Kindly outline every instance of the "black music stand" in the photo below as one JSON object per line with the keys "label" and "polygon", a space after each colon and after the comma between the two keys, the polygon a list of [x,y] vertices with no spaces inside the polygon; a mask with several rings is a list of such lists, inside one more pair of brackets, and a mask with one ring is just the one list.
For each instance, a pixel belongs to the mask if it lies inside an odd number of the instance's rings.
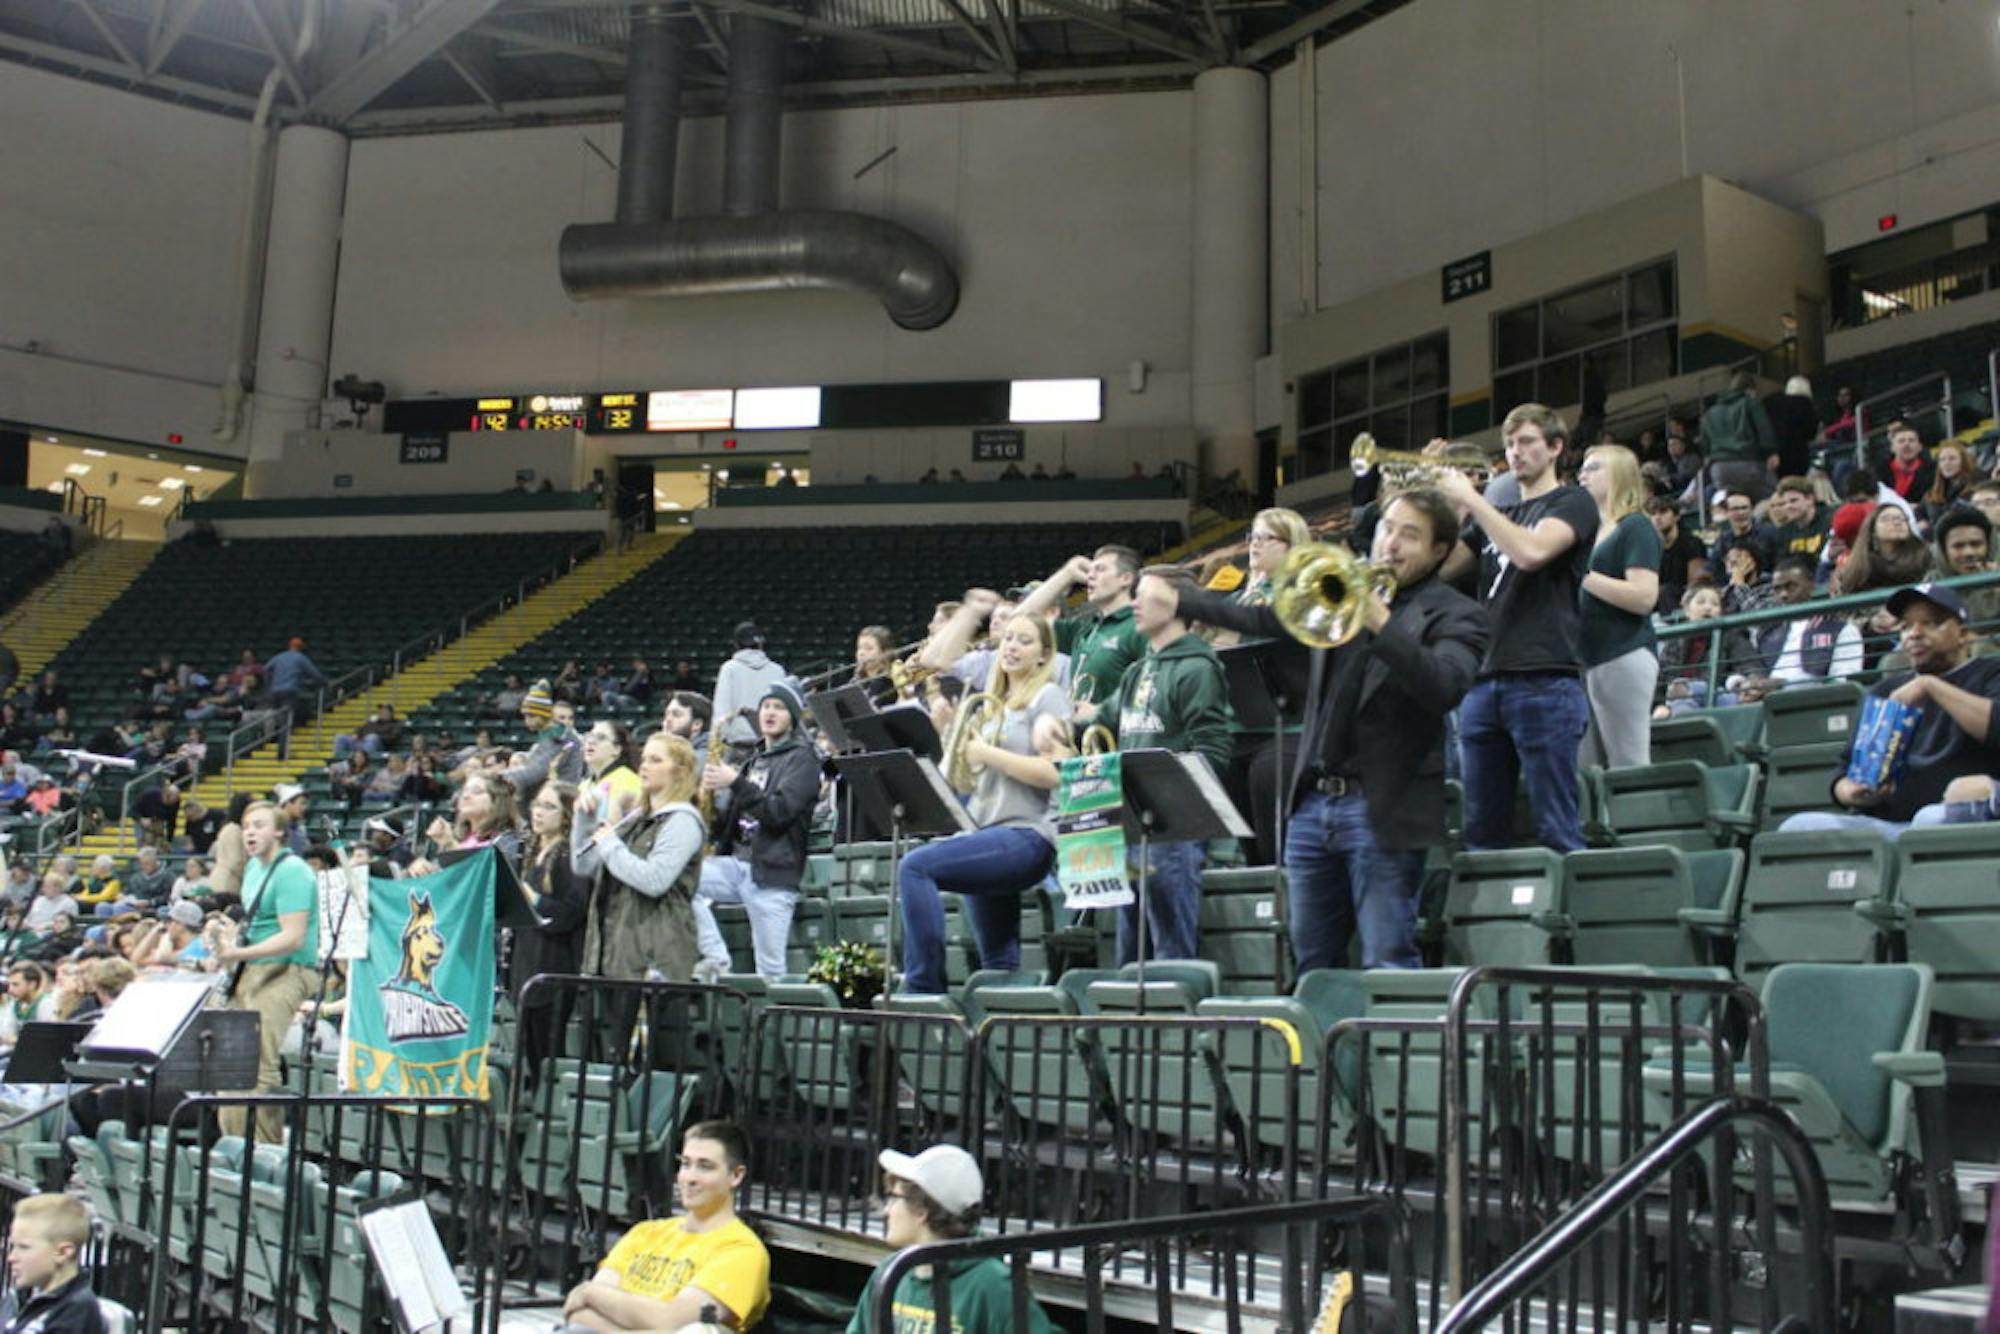
{"label": "black music stand", "polygon": [[904,705],[863,717],[854,717],[848,720],[848,732],[868,752],[906,750],[920,758],[941,762],[943,755],[942,741],[927,712],[916,705]]}
{"label": "black music stand", "polygon": [[899,913],[899,875],[904,837],[968,832],[976,826],[933,762],[906,749],[893,749],[837,758],[833,761],[843,780],[852,786],[861,826],[876,838],[887,836],[892,847],[884,994],[895,994],[896,966],[896,929]]}
{"label": "black music stand", "polygon": [[844,753],[866,748],[851,735],[847,725],[850,719],[874,716],[877,711],[866,687],[861,685],[847,685],[817,692],[807,697],[806,704],[832,751]]}
{"label": "black music stand", "polygon": [[1245,731],[1269,733],[1273,746],[1273,761],[1279,769],[1275,786],[1274,848],[1268,850],[1274,867],[1282,865],[1285,818],[1289,795],[1284,758],[1285,712],[1290,703],[1275,667],[1276,654],[1284,647],[1276,640],[1259,640],[1218,650],[1236,719]]}
{"label": "black music stand", "polygon": [[1140,874],[1137,896],[1136,978],[1143,1006],[1149,897],[1149,846],[1152,841],[1197,841],[1223,837],[1243,838],[1251,832],[1207,761],[1197,753],[1180,753],[1152,748],[1119,752],[1123,786],[1125,827],[1139,832]]}

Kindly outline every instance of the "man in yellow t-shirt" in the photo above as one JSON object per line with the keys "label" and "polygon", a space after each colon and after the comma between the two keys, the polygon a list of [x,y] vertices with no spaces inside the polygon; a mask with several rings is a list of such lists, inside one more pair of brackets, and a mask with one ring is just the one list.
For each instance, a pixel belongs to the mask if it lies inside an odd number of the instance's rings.
{"label": "man in yellow t-shirt", "polygon": [[769,1300],[769,1257],[760,1239],[736,1216],[734,1196],[748,1172],[748,1141],[741,1129],[729,1121],[704,1121],[689,1128],[683,1138],[676,1183],[684,1215],[672,1219],[647,1221],[634,1227],[612,1248],[591,1280],[571,1290],[563,1311],[570,1324],[592,1329],[623,1331],[674,1330],[699,1321],[748,1331],[761,1319]]}

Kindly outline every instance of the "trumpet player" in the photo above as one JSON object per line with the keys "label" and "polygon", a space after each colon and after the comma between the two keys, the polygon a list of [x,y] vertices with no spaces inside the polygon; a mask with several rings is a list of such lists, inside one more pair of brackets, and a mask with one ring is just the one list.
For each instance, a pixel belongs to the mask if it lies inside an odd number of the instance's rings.
{"label": "trumpet player", "polygon": [[[1033,590],[1014,590],[1007,596],[988,588],[968,589],[963,601],[951,604],[956,610],[932,635],[916,658],[921,666],[956,677],[969,690],[980,690],[991,678],[999,658],[999,646],[1007,625],[1019,611],[1020,600]],[[1067,654],[1057,652],[1051,679],[1068,693],[1071,688],[1071,660]],[[990,642],[982,645],[976,642],[983,627],[990,631]],[[1039,617],[1047,621],[1053,613],[1052,607]]]}
{"label": "trumpet player", "polygon": [[742,768],[721,762],[704,765],[700,787],[716,793],[720,821],[714,832],[716,855],[704,859],[693,907],[701,959],[696,969],[696,979],[706,981],[732,970],[732,962],[711,910],[713,902],[742,903],[748,909],[756,973],[771,980],[786,973],[786,946],[806,857],[806,843],[820,787],[820,759],[799,728],[802,700],[790,683],[779,681],[767,686],[755,712],[759,746]]}
{"label": "trumpet player", "polygon": [[[1013,971],[1020,963],[1021,896],[1048,875],[1055,862],[1055,835],[1051,806],[1071,706],[1068,695],[1053,679],[1056,644],[1053,627],[1044,617],[1015,615],[1006,624],[986,690],[1001,702],[996,726],[964,742],[964,759],[979,772],[968,807],[977,829],[913,849],[900,863],[898,889],[903,925],[903,990],[914,993],[942,993],[946,987],[943,892],[961,893],[983,968]],[[949,723],[953,706],[940,698],[932,714],[942,733]]]}
{"label": "trumpet player", "polygon": [[1502,423],[1507,456],[1520,493],[1518,504],[1496,507],[1461,472],[1441,471],[1437,487],[1467,522],[1444,571],[1449,580],[1476,568],[1477,594],[1502,632],[1493,636],[1460,712],[1462,776],[1466,791],[1465,843],[1473,850],[1506,847],[1511,841],[1517,778],[1525,787],[1539,843],[1561,853],[1583,847],[1578,801],[1577,756],[1589,719],[1579,647],[1579,598],[1599,523],[1597,504],[1581,486],[1561,484],[1555,466],[1569,440],[1566,422],[1555,410],[1533,403],[1515,407]]}
{"label": "trumpet player", "polygon": [[[1457,516],[1436,489],[1416,488],[1398,493],[1384,505],[1376,529],[1373,560],[1396,577],[1395,593],[1387,602],[1363,594],[1359,634],[1334,648],[1308,650],[1302,643],[1279,659],[1288,676],[1304,677],[1305,715],[1285,842],[1292,942],[1298,970],[1347,967],[1351,939],[1359,934],[1363,967],[1417,967],[1421,962],[1413,933],[1425,851],[1443,838],[1445,826],[1445,720],[1471,683],[1489,641],[1485,612],[1435,576],[1457,541]],[[1214,593],[1184,593],[1180,609],[1198,619],[1280,638],[1286,628],[1270,607],[1235,607]]]}
{"label": "trumpet player", "polygon": [[[1179,602],[1196,587],[1190,573],[1180,566],[1151,566],[1140,573],[1133,623],[1146,642],[1146,655],[1126,669],[1098,714],[1099,721],[1113,732],[1121,750],[1152,748],[1203,754],[1219,777],[1229,764],[1231,713],[1223,670],[1213,647],[1189,630]],[[1198,942],[1200,883],[1206,847],[1199,841],[1150,842],[1147,957],[1159,959],[1195,958]],[[1120,907],[1117,938],[1120,964],[1138,959],[1139,906]]]}
{"label": "trumpet player", "polygon": [[1146,642],[1135,621],[1134,595],[1141,562],[1139,554],[1128,547],[1107,543],[1089,557],[1075,556],[1024,596],[1014,612],[1039,617],[1056,606],[1080,583],[1085,589],[1085,608],[1056,622],[1057,647],[1070,658],[1074,680],[1081,686],[1075,701],[1078,721],[1093,721],[1098,706],[1110,695],[1126,669],[1146,652]]}

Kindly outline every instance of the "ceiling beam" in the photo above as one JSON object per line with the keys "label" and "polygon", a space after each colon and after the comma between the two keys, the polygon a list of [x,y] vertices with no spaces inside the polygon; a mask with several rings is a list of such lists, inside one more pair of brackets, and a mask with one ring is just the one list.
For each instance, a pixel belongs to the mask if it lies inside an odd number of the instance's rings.
{"label": "ceiling beam", "polygon": [[424,61],[436,55],[453,38],[489,15],[501,0],[430,0],[407,25],[328,83],[306,107],[310,113],[338,123],[345,122],[382,95]]}
{"label": "ceiling beam", "polygon": [[241,0],[241,6],[249,17],[265,49],[275,63],[296,104],[304,108],[309,100],[301,74],[292,58],[287,44],[270,19],[259,0]]}
{"label": "ceiling beam", "polygon": [[754,0],[704,0],[717,8],[762,17],[812,35],[873,45],[879,48],[969,70],[991,70],[994,64],[985,57],[969,55],[954,48],[872,29],[835,24]]}
{"label": "ceiling beam", "polygon": [[9,52],[49,65],[66,65],[73,69],[106,76],[129,86],[145,87],[203,101],[209,104],[249,112],[255,109],[257,99],[227,90],[168,75],[135,75],[134,71],[116,61],[76,50],[0,33],[0,51]]}
{"label": "ceiling beam", "polygon": [[1135,44],[1184,59],[1203,69],[1218,63],[1214,53],[1150,26],[1132,21],[1078,0],[1033,0],[1036,4],[1087,26],[1118,35]]}
{"label": "ceiling beam", "polygon": [[1011,74],[1019,69],[1019,59],[1011,27],[1005,14],[1001,8],[999,0],[984,0],[984,5],[1002,65]]}
{"label": "ceiling beam", "polygon": [[1366,7],[1370,0],[1334,0],[1322,8],[1309,14],[1238,52],[1234,63],[1243,66],[1254,65],[1288,50],[1299,41],[1339,22]]}
{"label": "ceiling beam", "polygon": [[958,0],[940,0],[960,27],[980,50],[984,52],[991,62],[1005,63],[998,47],[983,27],[975,21]]}
{"label": "ceiling beam", "polygon": [[621,70],[627,63],[623,51],[586,45],[524,32],[495,21],[474,25],[469,32],[521,50],[543,54],[572,56]]}
{"label": "ceiling beam", "polygon": [[121,36],[113,28],[91,0],[71,0],[81,10],[98,34],[111,49],[121,63],[133,72],[144,74],[144,67]]}

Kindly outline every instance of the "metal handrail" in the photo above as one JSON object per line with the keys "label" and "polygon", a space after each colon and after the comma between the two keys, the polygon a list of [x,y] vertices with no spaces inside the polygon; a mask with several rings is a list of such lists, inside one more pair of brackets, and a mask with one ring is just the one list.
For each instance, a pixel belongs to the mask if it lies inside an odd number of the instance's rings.
{"label": "metal handrail", "polygon": [[169,769],[180,767],[176,761],[167,760],[145,771],[136,773],[127,779],[121,791],[119,828],[117,846],[121,854],[126,851],[126,843],[131,827],[131,810],[134,789],[139,789],[143,792],[142,784],[149,780],[159,778]]}
{"label": "metal handrail", "polygon": [[294,719],[289,708],[258,710],[256,719],[241,723],[229,733],[225,743],[224,778],[224,798],[226,803],[234,797],[234,765],[237,759],[262,746],[275,734],[288,741]]}
{"label": "metal handrail", "polygon": [[1939,406],[1943,419],[1943,437],[1954,435],[1951,379],[1947,372],[1939,371],[1928,374],[1879,392],[1857,402],[1854,409],[1855,436],[1854,445],[1856,466],[1868,467],[1868,433],[1867,416],[1869,407],[1906,395],[1911,390],[1925,386],[1934,381],[1941,383]]}
{"label": "metal handrail", "polygon": [[1676,1121],[1658,1141],[1641,1151],[1468,1292],[1442,1317],[1435,1334],[1455,1334],[1482,1329],[1606,1228],[1681,1161],[1698,1152],[1716,1133],[1742,1126],[1769,1138],[1784,1158],[1796,1192],[1805,1285],[1806,1329],[1834,1330],[1837,1288],[1832,1254],[1827,1186],[1812,1145],[1784,1111],[1764,1098],[1738,1097],[1709,1102]]}
{"label": "metal handrail", "polygon": [[[1728,631],[1813,616],[1871,610],[1883,604],[1899,588],[1883,588],[1853,594],[1824,598],[1813,598],[1801,604],[1776,605],[1699,621],[1686,620],[1663,623],[1655,629],[1661,641],[1701,634],[1711,634],[1707,663],[1709,698],[1713,699],[1721,678],[1723,645]],[[2000,585],[2000,571],[1987,571],[1969,575],[1960,575],[1929,581],[1937,585],[1964,590]]]}

